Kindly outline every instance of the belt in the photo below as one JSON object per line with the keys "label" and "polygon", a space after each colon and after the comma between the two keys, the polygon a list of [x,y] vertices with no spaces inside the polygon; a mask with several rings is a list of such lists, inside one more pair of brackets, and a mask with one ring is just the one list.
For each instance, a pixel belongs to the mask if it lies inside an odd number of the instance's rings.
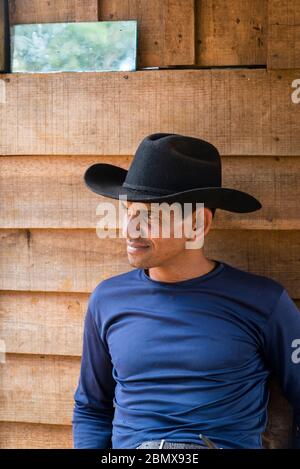
{"label": "belt", "polygon": [[200,444],[192,443],[179,442],[169,441],[164,440],[166,439],[156,440],[151,440],[145,441],[139,445],[136,449],[186,449],[190,448],[199,449],[223,449],[217,447],[211,440],[204,436],[205,435],[200,434],[199,437],[205,442],[205,446]]}

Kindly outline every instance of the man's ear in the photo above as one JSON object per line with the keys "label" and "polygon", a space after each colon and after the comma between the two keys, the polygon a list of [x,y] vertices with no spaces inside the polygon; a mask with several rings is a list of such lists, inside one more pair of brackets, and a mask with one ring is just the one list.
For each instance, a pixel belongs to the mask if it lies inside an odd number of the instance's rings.
{"label": "man's ear", "polygon": [[[204,205],[203,204],[199,204],[194,210],[192,214],[193,226],[193,230],[199,229],[204,223],[205,215]],[[200,226],[197,226],[197,222],[198,224]]]}
{"label": "man's ear", "polygon": [[188,240],[186,244],[187,248],[196,249],[201,249],[204,244],[204,207],[200,205],[194,209],[191,215],[191,225],[190,223],[191,232],[187,238]]}
{"label": "man's ear", "polygon": [[203,229],[203,218],[204,220],[202,209],[203,211],[203,207],[200,206],[195,208],[194,209],[189,216],[190,221],[189,228],[190,226],[189,235],[189,239],[193,239],[196,237],[195,236],[200,232],[198,231]]}

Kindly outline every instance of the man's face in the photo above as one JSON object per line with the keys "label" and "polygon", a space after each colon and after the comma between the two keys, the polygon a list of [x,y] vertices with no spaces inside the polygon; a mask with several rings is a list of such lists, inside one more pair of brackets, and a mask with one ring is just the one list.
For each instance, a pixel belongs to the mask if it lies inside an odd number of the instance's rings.
{"label": "man's face", "polygon": [[[187,250],[186,241],[192,238],[190,234],[191,232],[184,229],[184,220],[182,216],[178,216],[179,212],[175,212],[166,207],[161,209],[159,204],[145,203],[122,201],[122,205],[124,214],[123,223],[123,236],[126,237],[127,247],[127,254],[129,262],[132,266],[146,269],[161,266],[177,256],[182,254]],[[207,225],[207,219],[211,222],[212,215],[210,209],[204,208],[204,218],[203,222]],[[196,214],[194,212],[190,222],[195,221]]]}

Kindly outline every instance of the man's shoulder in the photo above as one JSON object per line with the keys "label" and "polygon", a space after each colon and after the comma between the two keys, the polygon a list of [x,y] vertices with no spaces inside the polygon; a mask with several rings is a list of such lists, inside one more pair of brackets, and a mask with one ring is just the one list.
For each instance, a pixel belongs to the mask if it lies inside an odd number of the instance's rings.
{"label": "man's shoulder", "polygon": [[261,284],[265,286],[269,286],[270,288],[279,289],[279,290],[283,288],[283,286],[280,282],[269,276],[248,270],[245,268],[240,268],[235,266],[231,264],[226,263],[227,268],[229,273],[234,277],[241,280],[243,282],[250,284]]}
{"label": "man's shoulder", "polygon": [[232,285],[233,285],[246,295],[253,295],[253,298],[257,301],[260,299],[270,305],[275,304],[285,288],[283,284],[277,280],[266,275],[234,266],[230,264],[226,264],[228,276],[227,277]]}
{"label": "man's shoulder", "polygon": [[132,269],[132,270],[115,275],[107,278],[100,281],[92,291],[90,295],[90,303],[98,302],[102,298],[107,295],[119,294],[121,288],[126,285],[130,286],[137,277],[138,273],[138,269]]}
{"label": "man's shoulder", "polygon": [[129,271],[123,272],[106,278],[99,282],[95,289],[95,290],[100,289],[104,290],[102,289],[110,288],[110,287],[122,284],[125,282],[130,281],[134,278],[135,278],[138,273],[138,269],[134,268]]}

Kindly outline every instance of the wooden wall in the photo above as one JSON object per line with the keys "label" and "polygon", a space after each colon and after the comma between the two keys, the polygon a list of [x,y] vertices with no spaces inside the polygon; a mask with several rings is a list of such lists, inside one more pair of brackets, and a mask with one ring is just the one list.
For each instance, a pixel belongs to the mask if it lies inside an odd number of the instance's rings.
{"label": "wooden wall", "polygon": [[[139,36],[138,71],[106,73],[0,74],[0,114],[1,194],[0,241],[1,283],[0,336],[6,343],[6,361],[0,365],[0,447],[64,448],[72,446],[71,423],[73,396],[79,374],[83,319],[89,294],[99,281],[112,275],[130,270],[123,239],[100,240],[95,233],[95,208],[100,199],[85,188],[82,179],[84,170],[94,162],[101,161],[128,167],[139,141],[152,132],[177,132],[207,139],[221,150],[223,165],[223,185],[249,191],[262,202],[263,208],[257,212],[242,215],[217,210],[213,227],[206,242],[206,253],[244,269],[271,277],[283,283],[298,306],[300,298],[300,219],[299,215],[300,177],[300,105],[292,101],[293,81],[300,78],[300,0],[102,0],[98,1],[72,0],[15,0],[9,2],[10,23],[115,20],[137,19]],[[268,430],[264,436],[265,445],[272,448],[287,446],[291,409],[274,383]],[[145,70],[149,66],[160,70]]]}

